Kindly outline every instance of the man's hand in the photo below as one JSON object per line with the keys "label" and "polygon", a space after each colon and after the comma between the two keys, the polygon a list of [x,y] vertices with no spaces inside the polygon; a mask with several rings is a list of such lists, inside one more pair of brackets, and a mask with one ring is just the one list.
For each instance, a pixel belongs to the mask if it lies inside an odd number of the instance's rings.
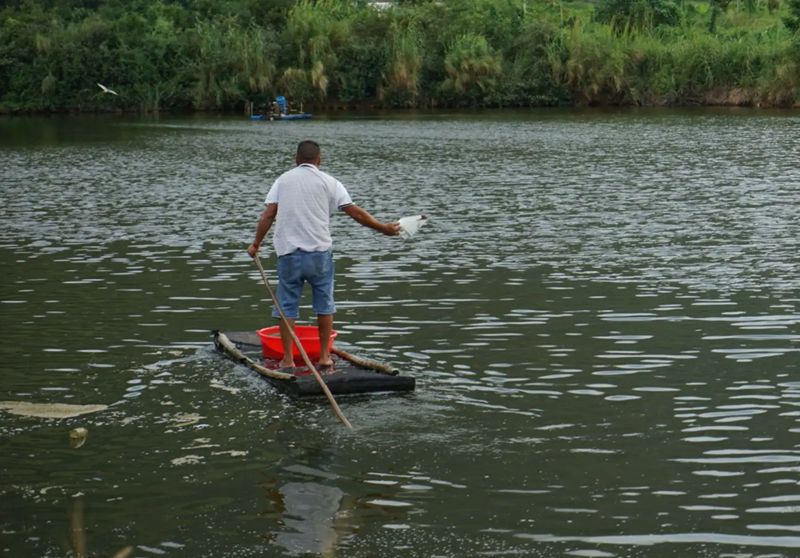
{"label": "man's hand", "polygon": [[255,258],[258,252],[259,246],[254,243],[253,243],[248,247],[247,251],[248,255],[252,258]]}
{"label": "man's hand", "polygon": [[401,228],[398,222],[388,223],[383,224],[381,231],[384,235],[391,236],[396,236],[400,234]]}

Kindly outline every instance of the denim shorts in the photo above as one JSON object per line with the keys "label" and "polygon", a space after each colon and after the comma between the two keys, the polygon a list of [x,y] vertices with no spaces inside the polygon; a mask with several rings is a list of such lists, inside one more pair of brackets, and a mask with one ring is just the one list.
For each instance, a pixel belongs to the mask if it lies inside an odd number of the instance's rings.
{"label": "denim shorts", "polygon": [[[336,313],[333,295],[334,281],[334,268],[332,250],[311,252],[298,249],[289,254],[279,256],[277,268],[279,282],[277,296],[280,305],[287,318],[294,319],[299,318],[299,307],[304,283],[307,282],[312,287],[312,305],[314,312],[318,315],[327,315]],[[272,314],[276,318],[280,316],[278,311],[275,307]]]}

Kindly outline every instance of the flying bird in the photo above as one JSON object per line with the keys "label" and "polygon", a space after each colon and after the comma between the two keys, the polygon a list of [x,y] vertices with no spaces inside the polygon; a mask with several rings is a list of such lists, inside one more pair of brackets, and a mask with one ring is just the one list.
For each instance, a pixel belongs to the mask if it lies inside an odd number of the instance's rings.
{"label": "flying bird", "polygon": [[119,96],[118,95],[118,93],[113,90],[108,88],[102,84],[101,83],[97,83],[97,85],[101,88],[102,92],[103,93],[107,93],[115,95]]}

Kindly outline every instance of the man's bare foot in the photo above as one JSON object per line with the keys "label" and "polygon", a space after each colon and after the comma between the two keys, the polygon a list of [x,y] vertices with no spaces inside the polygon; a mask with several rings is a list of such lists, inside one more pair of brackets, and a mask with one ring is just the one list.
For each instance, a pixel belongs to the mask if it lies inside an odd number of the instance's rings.
{"label": "man's bare foot", "polygon": [[329,359],[330,360],[324,361],[319,361],[317,364],[317,368],[320,369],[329,369],[333,367],[333,361]]}
{"label": "man's bare foot", "polygon": [[281,368],[293,368],[294,366],[294,362],[290,360],[288,362],[284,360],[282,360],[279,366]]}

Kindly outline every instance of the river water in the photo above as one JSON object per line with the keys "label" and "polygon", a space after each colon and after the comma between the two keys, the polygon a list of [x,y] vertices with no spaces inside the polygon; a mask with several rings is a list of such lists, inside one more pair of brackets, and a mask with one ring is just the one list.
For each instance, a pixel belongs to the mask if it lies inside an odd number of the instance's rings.
{"label": "river water", "polygon": [[[0,245],[2,322],[0,401],[109,405],[108,410],[65,420],[0,413],[0,555],[10,556],[300,556],[648,556],[790,557],[800,555],[800,121],[798,112],[630,110],[343,116],[288,123],[253,122],[231,117],[132,119],[119,117],[9,118],[0,121]],[[424,212],[431,220],[411,241],[379,236],[342,215],[335,219],[339,344],[352,352],[394,364],[417,379],[416,393],[339,398],[354,431],[341,427],[324,400],[296,402],[213,350],[209,330],[250,330],[273,324],[257,270],[245,253],[269,183],[291,165],[295,143],[311,137],[323,144],[323,168],[344,182],[355,201],[383,220]],[[79,426],[90,432],[82,448],[70,448],[68,433]],[[275,263],[268,247],[263,254],[269,272]]]}

